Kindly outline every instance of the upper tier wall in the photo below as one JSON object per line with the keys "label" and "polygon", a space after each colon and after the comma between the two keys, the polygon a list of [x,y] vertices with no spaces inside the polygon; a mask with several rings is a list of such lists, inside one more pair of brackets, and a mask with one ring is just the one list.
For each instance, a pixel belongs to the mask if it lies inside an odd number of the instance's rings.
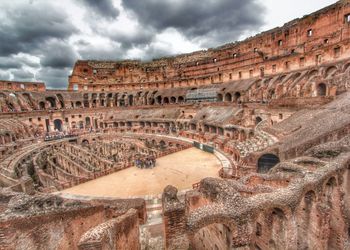
{"label": "upper tier wall", "polygon": [[131,61],[79,61],[75,64],[73,72],[69,79],[69,90],[97,91],[158,88],[156,89],[190,86],[207,85],[215,83],[228,83],[234,80],[253,78],[265,75],[270,75],[308,68],[348,58],[350,54],[349,42],[350,34],[350,2],[347,0],[338,2],[326,8],[305,17],[289,22],[282,27],[265,32],[241,42],[229,44],[217,48],[174,57],[158,59],[151,62]]}

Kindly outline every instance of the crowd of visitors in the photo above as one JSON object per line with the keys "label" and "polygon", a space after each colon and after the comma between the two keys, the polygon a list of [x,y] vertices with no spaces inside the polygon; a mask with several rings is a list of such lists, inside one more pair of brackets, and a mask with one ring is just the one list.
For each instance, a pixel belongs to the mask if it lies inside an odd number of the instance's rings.
{"label": "crowd of visitors", "polygon": [[143,169],[145,169],[154,168],[156,163],[156,158],[153,156],[141,156],[136,158],[135,163],[136,167]]}

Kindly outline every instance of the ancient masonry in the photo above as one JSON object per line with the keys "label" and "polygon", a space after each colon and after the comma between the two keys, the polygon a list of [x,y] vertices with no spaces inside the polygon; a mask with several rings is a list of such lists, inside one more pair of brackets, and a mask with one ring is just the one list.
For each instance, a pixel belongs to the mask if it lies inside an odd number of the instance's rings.
{"label": "ancient masonry", "polygon": [[[331,6],[290,22],[279,28],[264,32],[246,40],[203,51],[145,62],[137,61],[77,61],[69,80],[68,90],[46,90],[45,83],[35,83],[0,81],[0,249],[239,249],[350,249],[350,92],[350,1],[339,1]],[[223,164],[216,178],[206,178],[198,183],[191,183],[194,189],[179,193],[176,187],[168,185],[155,203],[145,198],[117,198],[69,197],[60,195],[59,191],[135,165],[144,159],[155,159],[194,146],[220,154]],[[159,216],[150,221],[153,213]]]}

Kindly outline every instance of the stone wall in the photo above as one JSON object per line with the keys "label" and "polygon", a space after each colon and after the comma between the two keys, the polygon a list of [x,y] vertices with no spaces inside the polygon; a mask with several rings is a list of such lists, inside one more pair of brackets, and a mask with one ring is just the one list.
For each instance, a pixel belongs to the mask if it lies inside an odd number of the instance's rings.
{"label": "stone wall", "polygon": [[106,249],[136,249],[134,250],[140,249],[139,236],[139,229],[138,218],[137,214],[135,210],[130,210],[125,214],[120,216],[114,219],[112,219],[91,229],[82,236],[77,247],[81,250],[94,249],[108,250]]}

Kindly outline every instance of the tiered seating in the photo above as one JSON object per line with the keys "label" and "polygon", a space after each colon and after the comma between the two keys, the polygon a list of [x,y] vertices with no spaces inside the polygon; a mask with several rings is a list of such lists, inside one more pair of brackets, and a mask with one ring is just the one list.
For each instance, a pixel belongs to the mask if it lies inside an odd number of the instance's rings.
{"label": "tiered seating", "polygon": [[235,146],[239,151],[241,156],[244,157],[253,152],[261,151],[262,150],[274,144],[274,143],[278,140],[265,132],[256,130],[257,133],[254,137],[243,142],[238,142]]}

